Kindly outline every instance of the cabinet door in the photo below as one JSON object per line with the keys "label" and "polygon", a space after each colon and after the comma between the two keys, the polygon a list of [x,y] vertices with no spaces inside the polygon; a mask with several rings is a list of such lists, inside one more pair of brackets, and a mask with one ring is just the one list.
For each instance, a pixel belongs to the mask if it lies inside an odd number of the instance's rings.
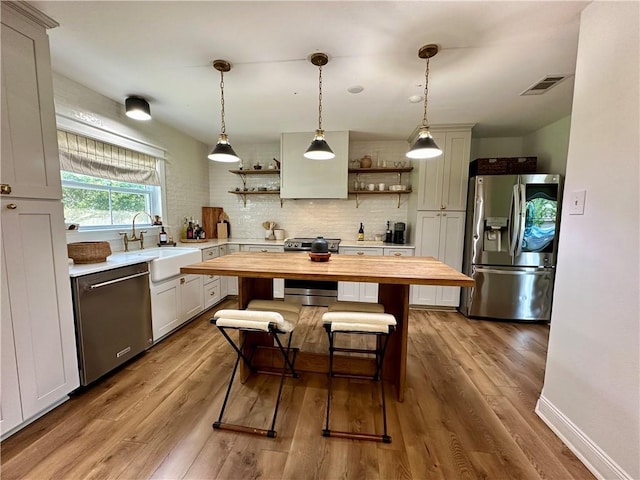
{"label": "cabinet door", "polygon": [[360,284],[359,301],[363,302],[372,303],[378,303],[378,292],[379,288],[377,283],[361,282]]}
{"label": "cabinet door", "polygon": [[8,199],[2,198],[2,240],[9,295],[9,305],[13,327],[23,415],[27,419],[58,402],[79,385],[75,332],[64,230],[63,208],[60,201],[50,200]]}
{"label": "cabinet door", "polygon": [[181,321],[180,317],[179,302],[180,293],[179,289],[180,285],[179,279],[174,279],[163,282],[151,284],[152,325],[154,342],[156,342],[165,335],[180,325]]}
{"label": "cabinet door", "polygon": [[204,286],[204,308],[207,309],[218,303],[221,300],[220,281],[221,280],[217,279],[216,280]]}
{"label": "cabinet door", "polygon": [[60,163],[58,158],[57,139],[48,39],[45,30],[26,21],[9,8],[2,4],[1,55],[2,122],[1,131],[2,156],[0,172],[1,183],[11,185],[13,197],[61,199]]}
{"label": "cabinet door", "polygon": [[[221,277],[222,280],[226,279],[226,291],[227,291],[226,295],[238,295],[238,276],[229,276],[227,277]],[[240,251],[239,245],[235,244],[225,244],[227,254],[235,253]]]}
{"label": "cabinet door", "polygon": [[180,324],[192,318],[200,313],[204,310],[203,280],[201,275],[186,275],[180,278]]}
{"label": "cabinet door", "polygon": [[447,132],[444,148],[444,167],[443,172],[441,205],[444,210],[453,211],[465,211],[468,185],[468,172],[470,156],[470,148],[471,132]]}
{"label": "cabinet door", "polygon": [[[461,270],[463,253],[465,220],[465,212],[443,212],[441,217],[440,230],[439,250],[438,259],[457,270]],[[455,307],[459,306],[460,296],[460,287],[438,287],[436,304],[442,306],[448,306]]]}
{"label": "cabinet door", "polygon": [[[338,300],[343,301],[359,301],[364,302],[377,303],[378,299],[378,283],[354,282],[338,282]],[[343,247],[339,249],[339,254],[344,255],[384,255],[384,249],[376,247]]]}
{"label": "cabinet door", "polygon": [[[440,211],[423,211],[417,213],[416,230],[416,253],[420,256],[430,256],[439,259],[440,231],[440,225],[442,214]],[[411,285],[411,303],[419,305],[436,305],[437,292],[436,291],[438,287],[433,286]]]}
{"label": "cabinet door", "polygon": [[445,210],[464,211],[466,207],[467,186],[470,151],[471,131],[433,132],[433,138],[443,151],[442,155],[434,159],[422,160],[418,167],[419,175],[418,210]]}
{"label": "cabinet door", "polygon": [[[438,157],[432,159],[420,160],[418,166],[419,182],[418,201],[417,210],[437,210],[441,209],[442,203],[441,204],[442,194],[446,152]],[[441,149],[445,150],[446,133],[431,132],[436,143]]]}
{"label": "cabinet door", "polygon": [[14,337],[9,299],[8,281],[6,273],[4,247],[2,257],[2,269],[1,286],[2,294],[0,339],[1,343],[0,374],[0,434],[4,434],[21,423],[23,419],[21,405]]}

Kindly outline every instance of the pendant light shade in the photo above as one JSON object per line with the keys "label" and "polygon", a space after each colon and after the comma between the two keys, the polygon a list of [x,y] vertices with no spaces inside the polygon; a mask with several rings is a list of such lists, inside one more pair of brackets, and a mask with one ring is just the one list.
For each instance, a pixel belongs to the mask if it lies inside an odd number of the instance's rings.
{"label": "pendant light shade", "polygon": [[431,44],[421,47],[418,53],[419,58],[426,59],[424,94],[424,109],[422,125],[417,139],[406,154],[409,159],[424,159],[437,157],[442,154],[442,150],[438,147],[430,133],[428,119],[428,89],[429,67],[429,59],[438,53],[438,46],[434,44]]}
{"label": "pendant light shade", "polygon": [[442,152],[435,142],[429,131],[428,127],[421,127],[419,134],[417,139],[411,148],[406,154],[406,157],[413,159],[421,159],[434,158],[442,154]]}
{"label": "pendant light shade", "polygon": [[304,155],[305,158],[316,160],[327,160],[332,159],[336,156],[326,141],[324,137],[324,130],[316,130],[315,136],[310,145],[306,151]]}
{"label": "pendant light shade", "polygon": [[318,119],[318,128],[315,132],[314,138],[304,154],[304,158],[315,160],[329,160],[335,158],[335,154],[334,153],[326,141],[324,135],[324,131],[322,128],[322,67],[328,63],[328,57],[326,54],[318,52],[313,54],[309,57],[309,61],[314,65],[319,66],[319,96]]}
{"label": "pendant light shade", "polygon": [[225,116],[224,87],[224,72],[228,72],[231,68],[231,64],[224,60],[215,60],[213,63],[213,67],[220,72],[221,108],[221,132],[217,144],[208,156],[209,159],[214,161],[231,163],[239,161],[240,159],[233,149],[228,140],[228,137],[226,133]]}
{"label": "pendant light shade", "polygon": [[143,98],[134,96],[126,97],[125,104],[126,115],[130,118],[137,120],[145,121],[151,119],[149,103]]}
{"label": "pendant light shade", "polygon": [[227,134],[221,134],[219,137],[218,142],[212,151],[208,156],[209,159],[214,161],[231,163],[232,162],[236,162],[240,160],[238,156],[228,142]]}

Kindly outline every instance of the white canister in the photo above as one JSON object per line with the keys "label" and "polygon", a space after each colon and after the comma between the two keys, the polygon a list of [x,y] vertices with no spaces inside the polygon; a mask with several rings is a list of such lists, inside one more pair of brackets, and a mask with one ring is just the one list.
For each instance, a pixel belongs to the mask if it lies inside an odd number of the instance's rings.
{"label": "white canister", "polygon": [[379,183],[378,185],[378,189],[379,191],[383,191],[387,188],[386,187],[385,183]]}
{"label": "white canister", "polygon": [[375,184],[368,184],[367,186],[367,190],[372,191],[376,190],[375,189]]}
{"label": "white canister", "polygon": [[278,240],[283,240],[284,238],[284,230],[282,229],[275,229],[273,230],[275,237],[275,239]]}

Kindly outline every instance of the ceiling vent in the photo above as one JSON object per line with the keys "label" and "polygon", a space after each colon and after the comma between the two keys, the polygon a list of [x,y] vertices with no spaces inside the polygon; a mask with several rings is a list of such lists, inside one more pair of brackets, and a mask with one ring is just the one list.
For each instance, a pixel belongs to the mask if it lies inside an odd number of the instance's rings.
{"label": "ceiling vent", "polygon": [[558,74],[560,75],[550,75],[545,77],[537,82],[520,94],[521,96],[528,95],[540,95],[545,93],[553,87],[564,80],[571,75],[565,74],[567,75]]}

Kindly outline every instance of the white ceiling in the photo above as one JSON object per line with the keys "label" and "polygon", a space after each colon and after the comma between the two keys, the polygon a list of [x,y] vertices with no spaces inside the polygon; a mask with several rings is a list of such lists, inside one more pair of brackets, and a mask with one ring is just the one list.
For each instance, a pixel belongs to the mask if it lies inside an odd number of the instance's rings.
{"label": "white ceiling", "polygon": [[[580,13],[588,2],[557,2],[323,1],[253,2],[235,1],[155,2],[31,1],[33,5],[61,24],[49,31],[53,70],[123,104],[128,95],[141,95],[150,101],[153,118],[171,125],[210,145],[215,143],[220,129],[219,73],[212,68],[211,61],[222,57],[234,65],[225,78],[226,127],[232,144],[278,141],[280,132],[313,131],[317,125],[318,69],[307,61],[311,52],[327,52],[330,61],[323,69],[323,126],[325,130],[349,130],[355,138],[405,139],[422,121],[423,103],[409,103],[408,98],[423,92],[425,62],[416,56],[420,46],[436,42],[442,50],[430,62],[429,95],[429,119],[431,124],[475,123],[474,137],[523,135],[570,114],[573,89],[573,76],[542,95],[519,96],[526,89],[549,74],[574,74]],[[352,95],[346,89],[359,84],[364,92]]]}

